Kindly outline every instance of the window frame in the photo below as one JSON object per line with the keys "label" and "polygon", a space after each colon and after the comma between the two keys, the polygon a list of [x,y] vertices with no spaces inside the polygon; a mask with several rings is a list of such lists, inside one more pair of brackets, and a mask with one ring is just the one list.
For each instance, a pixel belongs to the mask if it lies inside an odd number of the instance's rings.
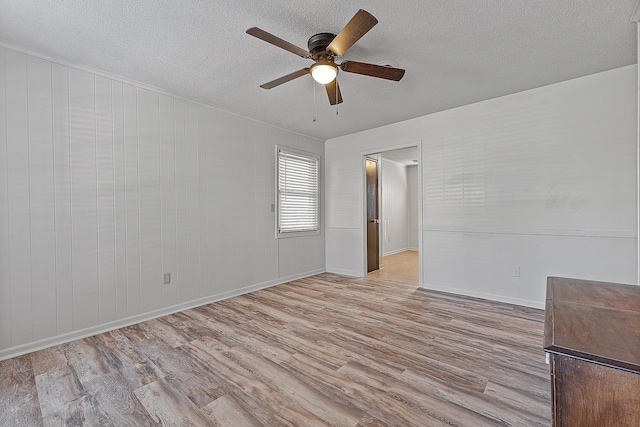
{"label": "window frame", "polygon": [[[275,150],[275,230],[276,238],[286,238],[321,235],[321,232],[321,177],[321,154],[307,152],[279,145],[276,145]],[[317,202],[317,228],[312,230],[288,231],[280,231],[281,206],[280,195],[280,152],[287,154],[303,157],[311,160],[315,160],[317,165],[316,176],[317,194],[316,192]]]}

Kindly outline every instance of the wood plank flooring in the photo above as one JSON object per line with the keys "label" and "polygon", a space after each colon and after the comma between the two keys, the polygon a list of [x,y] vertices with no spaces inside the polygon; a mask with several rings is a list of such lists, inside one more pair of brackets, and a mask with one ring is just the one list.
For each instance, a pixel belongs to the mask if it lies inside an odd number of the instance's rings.
{"label": "wood plank flooring", "polygon": [[418,251],[410,250],[382,257],[380,264],[381,269],[373,271],[368,274],[369,278],[383,279],[389,281],[401,282],[409,285],[412,284],[417,287],[419,283],[418,261]]}
{"label": "wood plank flooring", "polygon": [[210,426],[476,426],[550,426],[550,390],[548,369],[542,349],[544,311],[417,289],[415,285],[377,277],[359,278],[322,274],[0,362],[0,426]]}

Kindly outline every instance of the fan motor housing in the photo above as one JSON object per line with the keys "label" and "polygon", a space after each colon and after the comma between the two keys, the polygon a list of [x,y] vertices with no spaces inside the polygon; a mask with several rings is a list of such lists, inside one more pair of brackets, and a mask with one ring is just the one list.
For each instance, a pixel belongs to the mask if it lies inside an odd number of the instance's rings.
{"label": "fan motor housing", "polygon": [[311,54],[313,59],[317,59],[322,56],[327,56],[327,54],[331,54],[326,50],[331,41],[337,36],[335,34],[329,33],[319,33],[309,38],[308,43],[308,49]]}

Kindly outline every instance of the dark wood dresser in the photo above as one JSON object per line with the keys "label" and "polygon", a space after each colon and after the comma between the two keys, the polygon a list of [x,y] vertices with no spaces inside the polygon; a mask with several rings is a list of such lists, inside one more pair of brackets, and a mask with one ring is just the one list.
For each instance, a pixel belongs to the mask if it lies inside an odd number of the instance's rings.
{"label": "dark wood dresser", "polygon": [[640,427],[640,286],[549,277],[547,283],[544,350],[550,355],[553,425],[557,427],[625,427]]}

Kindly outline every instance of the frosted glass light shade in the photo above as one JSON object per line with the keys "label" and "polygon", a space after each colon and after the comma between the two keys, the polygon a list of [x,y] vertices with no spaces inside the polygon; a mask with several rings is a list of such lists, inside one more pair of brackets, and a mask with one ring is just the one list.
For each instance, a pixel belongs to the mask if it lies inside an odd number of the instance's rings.
{"label": "frosted glass light shade", "polygon": [[321,64],[317,63],[312,66],[310,70],[312,76],[315,81],[323,85],[332,82],[336,78],[337,74],[337,67],[334,65],[325,64]]}

